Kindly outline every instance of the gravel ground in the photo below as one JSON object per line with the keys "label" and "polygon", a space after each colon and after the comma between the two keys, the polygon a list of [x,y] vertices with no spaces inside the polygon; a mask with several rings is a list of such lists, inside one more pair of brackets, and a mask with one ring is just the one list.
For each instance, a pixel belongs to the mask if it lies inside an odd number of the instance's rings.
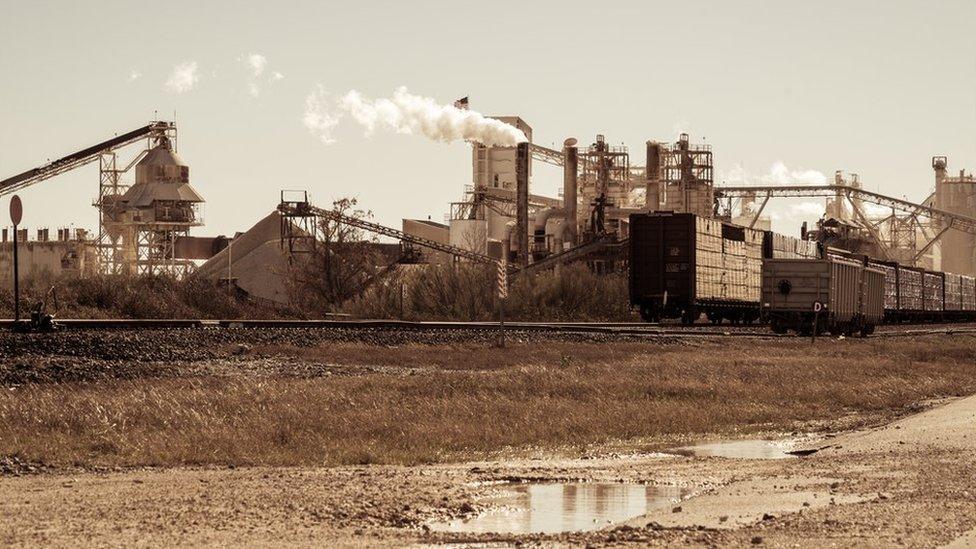
{"label": "gravel ground", "polygon": [[[971,397],[877,428],[828,439],[828,448],[806,458],[787,460],[750,460],[639,454],[603,454],[580,460],[545,457],[414,467],[372,466],[331,468],[145,469],[116,472],[64,472],[0,478],[0,543],[13,546],[60,545],[104,545],[435,546],[443,544],[510,546],[689,546],[856,547],[894,546],[931,547],[949,543],[976,528],[976,457],[976,398]],[[688,496],[677,506],[655,507],[642,517],[594,532],[538,535],[436,533],[425,527],[433,521],[476,514],[491,506],[485,496],[497,480],[563,480],[638,483],[684,487]]]}
{"label": "gravel ground", "polygon": [[[446,345],[493,345],[497,340],[497,331],[484,329],[440,330],[317,328],[206,328],[200,329],[88,330],[58,332],[50,334],[22,334],[0,333],[0,386],[42,382],[88,381],[111,378],[137,378],[155,376],[222,375],[234,373],[304,377],[375,372],[378,368],[338,366],[271,357],[259,358],[244,356],[249,348],[261,345],[286,345],[308,347],[330,343],[358,343],[381,346],[400,346],[410,344]],[[597,343],[649,340],[641,336],[591,333],[552,333],[510,330],[505,333],[508,343],[581,342]],[[652,339],[657,344],[687,344],[681,338],[657,336]]]}

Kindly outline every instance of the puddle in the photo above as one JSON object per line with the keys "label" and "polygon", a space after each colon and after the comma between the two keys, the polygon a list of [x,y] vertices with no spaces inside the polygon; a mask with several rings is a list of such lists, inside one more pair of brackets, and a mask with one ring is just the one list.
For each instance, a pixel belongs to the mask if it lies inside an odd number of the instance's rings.
{"label": "puddle", "polygon": [[493,509],[473,517],[432,524],[431,529],[435,531],[473,533],[509,533],[516,534],[569,532],[594,530],[644,514],[650,509],[678,502],[683,494],[681,488],[614,483],[529,483],[504,485],[494,488],[488,502],[494,505]]}
{"label": "puddle", "polygon": [[672,452],[676,454],[706,457],[717,457],[737,459],[780,459],[793,458],[798,456],[790,453],[797,450],[798,440],[768,440],[754,439],[752,440],[727,440],[710,442],[673,449]]}

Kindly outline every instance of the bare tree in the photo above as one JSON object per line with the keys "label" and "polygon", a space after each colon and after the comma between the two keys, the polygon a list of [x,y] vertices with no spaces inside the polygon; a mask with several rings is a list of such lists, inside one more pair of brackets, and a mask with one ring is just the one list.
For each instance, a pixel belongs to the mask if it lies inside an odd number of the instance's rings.
{"label": "bare tree", "polygon": [[[295,265],[292,277],[294,302],[308,312],[330,312],[360,292],[364,284],[374,277],[383,262],[376,247],[377,238],[358,228],[320,217],[317,228],[317,243],[308,260]],[[373,216],[370,211],[359,209],[355,198],[343,198],[333,202],[332,210],[342,215],[359,219],[369,219]]]}

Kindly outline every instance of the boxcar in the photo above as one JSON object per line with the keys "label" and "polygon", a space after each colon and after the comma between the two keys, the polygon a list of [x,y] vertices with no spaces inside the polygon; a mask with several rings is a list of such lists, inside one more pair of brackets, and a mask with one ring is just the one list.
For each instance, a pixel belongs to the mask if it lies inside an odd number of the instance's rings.
{"label": "boxcar", "polygon": [[884,273],[884,319],[889,322],[896,321],[898,318],[899,287],[898,280],[898,262],[877,260],[872,259],[867,262],[869,266]]}
{"label": "boxcar", "polygon": [[924,271],[923,276],[923,297],[924,319],[932,321],[941,320],[945,309],[945,274],[938,271]]}
{"label": "boxcar", "polygon": [[961,286],[960,295],[961,293],[961,317],[965,320],[971,320],[976,318],[976,278],[970,276],[962,275],[960,280]]}
{"label": "boxcar", "polygon": [[961,275],[947,272],[943,273],[944,285],[943,296],[944,294],[944,318],[947,320],[954,320],[962,317],[962,279]]}
{"label": "boxcar", "polygon": [[904,321],[921,319],[925,315],[924,298],[924,270],[917,268],[898,265],[898,310],[895,320]]}
{"label": "boxcar", "polygon": [[827,332],[848,335],[858,332],[863,336],[870,334],[882,319],[884,307],[885,272],[879,269],[865,266],[863,262],[845,258],[832,256],[821,260],[795,259],[766,259],[763,266],[762,287],[762,311],[775,333],[784,333],[791,330],[804,334]]}
{"label": "boxcar", "polygon": [[683,213],[657,212],[630,215],[630,262],[629,285],[631,304],[639,308],[642,318],[650,322],[665,318],[680,318],[686,325],[695,322],[703,312],[713,322],[720,322],[724,319],[734,322],[756,320],[759,315],[760,276],[762,266],[763,232]]}

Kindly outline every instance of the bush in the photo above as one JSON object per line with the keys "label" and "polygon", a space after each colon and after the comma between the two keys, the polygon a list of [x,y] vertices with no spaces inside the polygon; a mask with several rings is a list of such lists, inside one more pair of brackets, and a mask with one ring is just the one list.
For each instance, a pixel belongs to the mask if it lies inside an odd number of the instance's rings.
{"label": "bush", "polygon": [[[39,302],[46,302],[47,310],[62,318],[275,318],[287,314],[265,304],[257,303],[230,292],[212,281],[193,278],[180,280],[168,275],[95,275],[86,278],[72,277],[54,281],[48,276],[28,277],[21,282],[21,313],[25,318]],[[13,317],[13,297],[11,288],[5,287],[0,292],[0,312],[8,317]]]}
{"label": "bush", "polygon": [[[429,266],[403,267],[344,304],[343,310],[358,318],[396,318],[412,320],[448,320],[461,321],[494,320],[496,316],[496,269],[469,263],[455,266]],[[617,273],[598,276],[581,263],[562,268],[560,272],[551,271],[515,278],[510,287],[506,311],[507,319],[527,321],[627,321],[636,319],[629,305],[626,275]]]}

